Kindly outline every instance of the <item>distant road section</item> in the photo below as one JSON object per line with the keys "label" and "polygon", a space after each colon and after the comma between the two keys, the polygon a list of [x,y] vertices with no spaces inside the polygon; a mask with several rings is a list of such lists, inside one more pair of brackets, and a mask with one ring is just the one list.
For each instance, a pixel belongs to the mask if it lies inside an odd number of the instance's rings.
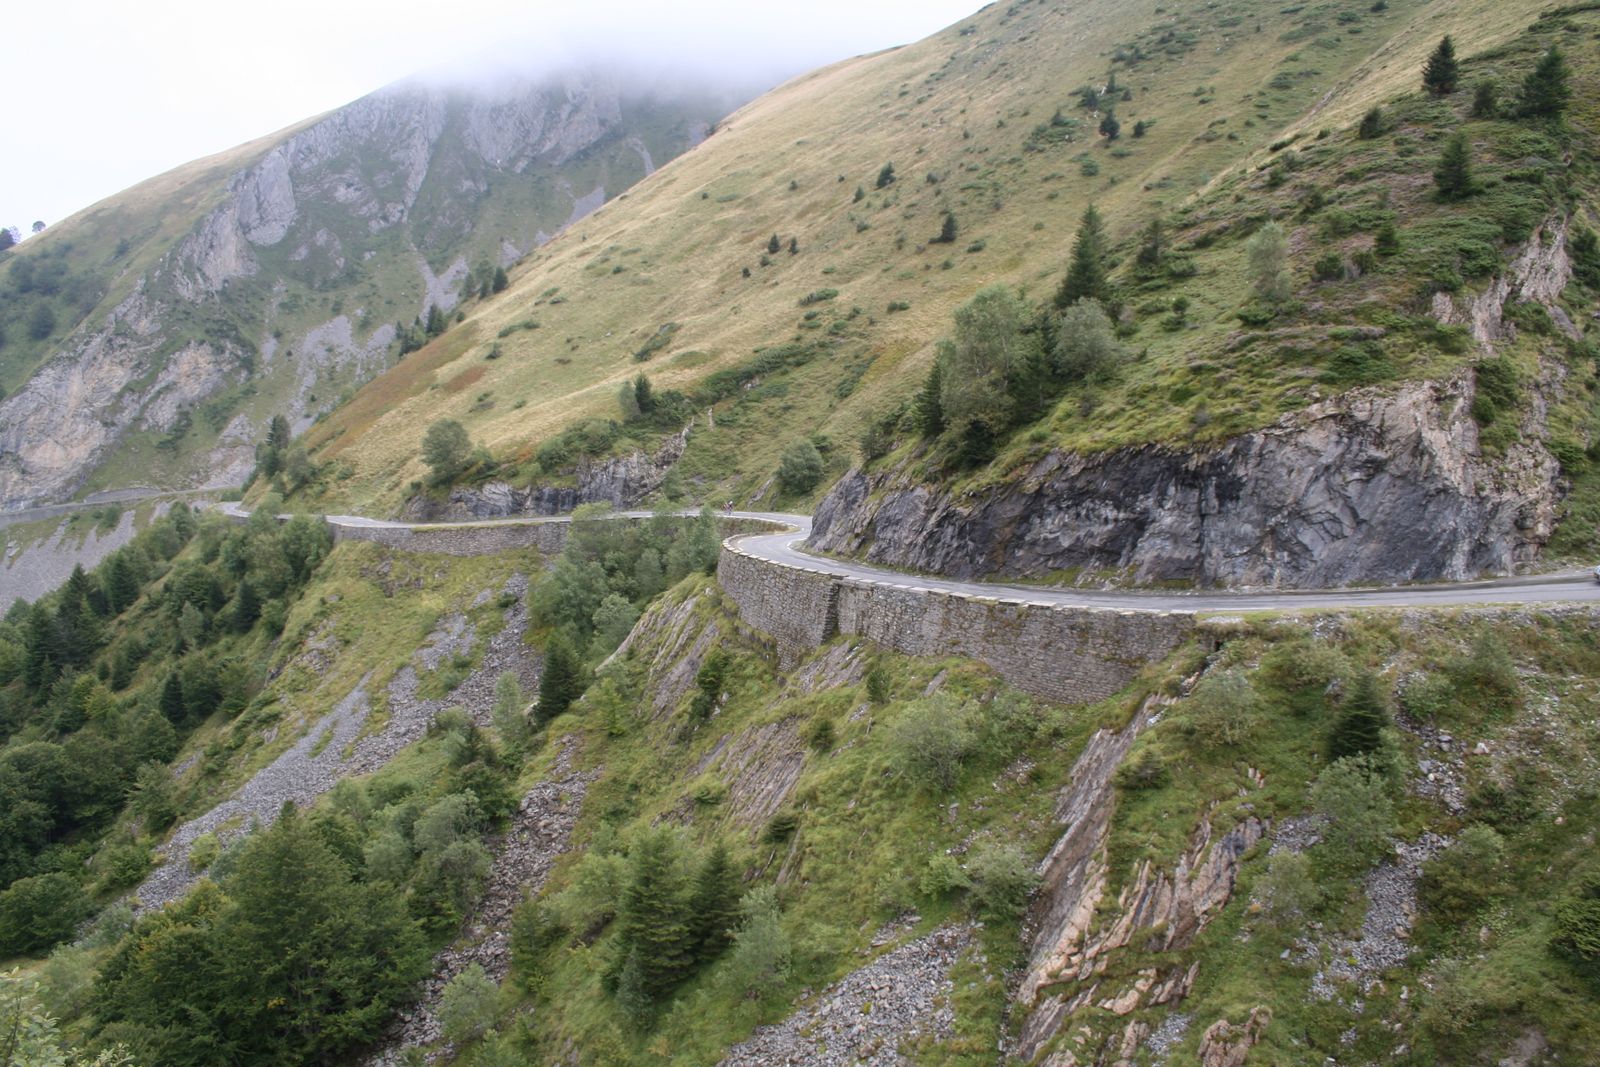
{"label": "distant road section", "polygon": [[[1195,592],[1099,590],[953,580],[906,573],[862,563],[818,555],[803,549],[811,530],[811,516],[770,512],[720,511],[720,517],[760,521],[787,528],[778,532],[740,535],[734,538],[744,552],[763,560],[808,571],[894,584],[903,588],[1016,600],[1039,605],[1131,611],[1225,613],[1337,608],[1457,606],[1587,602],[1600,603],[1600,586],[1589,573],[1580,571],[1530,577],[1392,587],[1315,590],[1208,590]],[[484,520],[441,524],[410,523],[343,515],[327,515],[329,525],[353,528],[406,528],[418,530],[548,524],[570,521],[564,516]],[[249,514],[239,504],[224,504],[222,510],[237,517]],[[652,511],[615,512],[616,517],[646,518]]]}

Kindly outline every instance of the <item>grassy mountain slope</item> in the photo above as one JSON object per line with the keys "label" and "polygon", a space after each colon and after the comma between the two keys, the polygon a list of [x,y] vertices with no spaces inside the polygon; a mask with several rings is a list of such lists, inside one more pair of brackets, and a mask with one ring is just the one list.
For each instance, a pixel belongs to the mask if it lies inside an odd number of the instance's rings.
{"label": "grassy mountain slope", "polygon": [[[1159,401],[1185,381],[1190,363],[1234,375],[1245,361],[1227,350],[1245,294],[1241,240],[1264,211],[1296,210],[1312,184],[1357,157],[1354,123],[1372,102],[1416,94],[1417,69],[1440,33],[1451,32],[1463,57],[1505,44],[1533,23],[1538,5],[1304,5],[1280,10],[1220,3],[1201,12],[1157,12],[1152,5],[999,4],[917,45],[836,65],[790,83],[731,116],[712,139],[529,260],[506,293],[313,430],[307,441],[336,474],[326,499],[379,510],[394,509],[423,471],[416,453],[420,427],[440,415],[459,419],[493,452],[495,476],[539,482],[571,468],[537,459],[537,446],[581,418],[616,419],[616,390],[642,368],[657,388],[681,389],[700,407],[717,404],[714,429],[701,418],[679,472],[709,498],[755,498],[789,442],[821,433],[830,474],[844,470],[861,430],[892,413],[919,385],[953,308],[991,280],[1010,281],[1038,300],[1053,292],[1085,205],[1100,207],[1125,267],[1144,224],[1164,216],[1196,274],[1159,294],[1192,302],[1184,330],[1162,330],[1166,309],[1129,293],[1140,359],[1091,420],[1076,422],[1081,397],[1072,396],[1019,454],[1056,442],[1095,449],[1125,441],[1190,439],[1193,408],[1208,407],[1199,440],[1214,440],[1307,404],[1317,392],[1285,382],[1240,381],[1183,409]],[[1407,377],[1461,364],[1466,353],[1423,337],[1417,360],[1397,361],[1389,376]],[[1111,143],[1094,132],[1101,113],[1078,108],[1079,86],[1107,86],[1123,134]],[[1277,194],[1264,193],[1258,166],[1283,158],[1292,144],[1306,168]],[[648,428],[588,432],[590,450],[620,452],[650,441]],[[1353,210],[1388,179],[1378,173],[1361,193],[1324,190],[1324,198]],[[1293,243],[1297,289],[1315,257],[1311,234]],[[956,242],[935,244],[946,211],[957,216]],[[1407,288],[1427,254],[1397,269],[1396,289]],[[880,190],[875,183],[883,164],[895,164],[896,181]],[[1423,173],[1430,155],[1402,148]],[[761,262],[773,234],[781,248]],[[1002,479],[1016,455],[993,468]]]}

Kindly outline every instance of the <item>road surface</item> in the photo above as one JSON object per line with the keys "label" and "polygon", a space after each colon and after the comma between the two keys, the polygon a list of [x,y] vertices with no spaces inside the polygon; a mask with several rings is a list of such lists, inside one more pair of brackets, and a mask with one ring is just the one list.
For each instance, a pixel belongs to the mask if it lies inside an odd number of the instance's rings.
{"label": "road surface", "polygon": [[[1332,608],[1400,607],[1572,603],[1600,603],[1600,585],[1589,572],[1579,571],[1530,577],[1384,587],[1311,590],[1206,590],[1193,592],[1098,590],[954,580],[906,573],[872,565],[813,554],[801,547],[811,531],[811,517],[785,513],[722,511],[721,517],[762,521],[786,527],[779,532],[741,535],[732,539],[744,552],[761,559],[816,572],[890,583],[905,588],[1017,600],[1040,605],[1143,611],[1185,611],[1223,613]],[[436,524],[410,523],[331,514],[325,519],[335,526],[401,528],[496,526],[567,522],[567,516],[498,519]],[[646,518],[654,513],[647,511],[614,512],[615,517]],[[238,504],[226,504],[222,510],[234,515],[248,514]]]}

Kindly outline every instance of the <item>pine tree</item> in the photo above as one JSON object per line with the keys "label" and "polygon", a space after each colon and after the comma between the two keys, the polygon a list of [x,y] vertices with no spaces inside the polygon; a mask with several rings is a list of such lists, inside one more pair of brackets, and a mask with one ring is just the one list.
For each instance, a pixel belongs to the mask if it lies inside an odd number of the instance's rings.
{"label": "pine tree", "polygon": [[800,250],[797,237],[791,237],[788,246],[788,250],[789,254],[794,255],[798,254]]}
{"label": "pine tree", "polygon": [[1471,114],[1472,118],[1494,118],[1499,114],[1498,84],[1492,80],[1486,80],[1478,84],[1475,88]]}
{"label": "pine tree", "polygon": [[1109,141],[1115,141],[1120,135],[1120,123],[1109,109],[1103,116],[1098,127],[1099,133]]}
{"label": "pine tree", "polygon": [[936,239],[936,243],[950,244],[956,242],[958,231],[958,224],[954,213],[946,211],[940,233]]}
{"label": "pine tree", "polygon": [[1422,75],[1423,85],[1426,91],[1435,96],[1443,96],[1454,92],[1458,79],[1458,68],[1451,39],[1447,34],[1440,42],[1425,64]]}
{"label": "pine tree", "polygon": [[158,700],[158,709],[167,720],[175,725],[181,724],[185,717],[185,710],[182,686],[176,671],[172,671],[167,676],[160,692]]}
{"label": "pine tree", "polygon": [[1466,198],[1475,191],[1471,170],[1469,145],[1464,133],[1458,132],[1447,141],[1434,175],[1439,197],[1443,200],[1452,201]]}
{"label": "pine tree", "polygon": [[777,254],[781,249],[782,245],[778,235],[775,233],[770,237],[766,247],[769,254]]}
{"label": "pine tree", "polygon": [[260,597],[252,582],[244,580],[239,583],[232,615],[232,626],[235,631],[241,633],[247,632],[259,617],[261,609]]}
{"label": "pine tree", "polygon": [[139,583],[131,563],[125,553],[117,552],[108,560],[102,579],[106,599],[112,611],[119,614],[132,604],[139,596]]}
{"label": "pine tree", "polygon": [[617,908],[618,948],[625,968],[629,957],[636,958],[638,993],[652,1002],[657,1000],[687,974],[694,960],[689,925],[688,901],[677,842],[671,830],[662,827],[644,831],[635,843],[629,858],[629,876]]}
{"label": "pine tree", "polygon": [[1569,72],[1564,58],[1557,47],[1551,46],[1524,82],[1519,110],[1522,115],[1528,117],[1557,118],[1566,110],[1570,97]]}
{"label": "pine tree", "polygon": [[893,183],[896,179],[895,170],[892,162],[886,163],[880,171],[876,180],[876,188],[883,189]]}
{"label": "pine tree", "polygon": [[497,267],[494,272],[491,282],[491,288],[493,293],[499,293],[505,290],[509,286],[509,281],[507,273],[503,267]]}
{"label": "pine tree", "polygon": [[1144,137],[1147,131],[1147,124],[1144,119],[1137,120],[1133,128],[1132,135],[1135,139]]}
{"label": "pine tree", "polygon": [[435,305],[430,305],[428,309],[425,328],[426,335],[431,338],[438,336],[446,330],[448,324],[445,314]]}
{"label": "pine tree", "polygon": [[1358,127],[1358,138],[1363,140],[1376,139],[1383,131],[1383,115],[1381,109],[1375,106],[1364,115]]}
{"label": "pine tree", "polygon": [[1387,256],[1397,254],[1401,248],[1401,244],[1397,228],[1392,221],[1385,221],[1379,228],[1375,236],[1374,250],[1377,254]]}
{"label": "pine tree", "polygon": [[698,870],[690,897],[690,936],[696,958],[704,962],[718,955],[729,945],[733,928],[737,925],[740,890],[738,873],[732,865],[727,847],[720,840],[715,843]]}
{"label": "pine tree", "polygon": [[1084,298],[1093,298],[1108,304],[1109,284],[1105,262],[1106,237],[1101,217],[1092,204],[1085,211],[1072,247],[1068,271],[1055,297],[1056,307],[1063,309]]}
{"label": "pine tree", "polygon": [[581,667],[569,642],[559,632],[548,643],[540,681],[538,701],[535,711],[535,718],[541,725],[566,712],[571,703],[582,694]]}
{"label": "pine tree", "polygon": [[1361,672],[1354,680],[1343,702],[1329,737],[1329,749],[1330,761],[1379,751],[1384,742],[1384,731],[1390,724],[1390,713],[1376,676],[1369,672]]}
{"label": "pine tree", "polygon": [[657,403],[653,393],[653,388],[647,376],[642,372],[636,376],[633,383],[634,397],[635,402],[641,415],[647,415],[654,411]]}
{"label": "pine tree", "polygon": [[1166,239],[1162,222],[1159,218],[1154,218],[1147,226],[1142,236],[1140,247],[1136,255],[1136,262],[1139,268],[1146,273],[1158,271],[1161,267],[1166,250]]}
{"label": "pine tree", "polygon": [[924,437],[932,438],[943,432],[944,422],[941,398],[942,374],[940,362],[936,359],[915,404],[915,416],[917,427]]}

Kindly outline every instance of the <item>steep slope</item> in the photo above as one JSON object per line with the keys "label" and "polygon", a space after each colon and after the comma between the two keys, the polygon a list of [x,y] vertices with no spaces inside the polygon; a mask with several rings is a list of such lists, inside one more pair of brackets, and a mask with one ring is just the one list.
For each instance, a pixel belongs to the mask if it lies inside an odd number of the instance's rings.
{"label": "steep slope", "polygon": [[252,467],[254,449],[272,415],[285,415],[298,430],[395,359],[398,336],[432,308],[449,313],[465,294],[491,289],[492,275],[699,140],[731,103],[720,89],[692,87],[656,91],[601,69],[541,77],[507,77],[487,88],[465,89],[404,82],[292,129],[153,180],[67,220],[7,256],[0,316],[0,381],[10,393],[0,409],[0,508],[62,500],[83,487],[237,485]]}
{"label": "steep slope", "polygon": [[[1425,187],[1439,139],[1469,110],[1472,79],[1495,76],[1507,100],[1544,45],[1565,42],[1583,86],[1596,76],[1580,47],[1590,15],[1537,19],[1538,5],[1220,5],[1201,16],[1140,5],[999,4],[917,45],[840,64],[789,83],[732,116],[717,136],[532,258],[507,293],[413,360],[400,364],[308,436],[324,474],[311,499],[383,513],[421,491],[420,430],[441,415],[459,419],[491,455],[465,475],[449,508],[441,491],[415,513],[533,511],[548,487],[620,502],[612,460],[635,465],[656,455],[664,434],[694,423],[675,470],[638,484],[707,500],[770,501],[783,492],[771,477],[786,446],[813,437],[829,480],[855,463],[852,445],[873,430],[871,485],[854,480],[831,505],[823,546],[937,570],[961,556],[972,569],[1031,575],[1119,570],[1146,580],[1287,582],[1438,576],[1508,569],[1535,557],[1559,520],[1563,483],[1547,439],[1579,459],[1589,439],[1588,359],[1562,351],[1563,337],[1467,341],[1454,311],[1415,302],[1448,287],[1463,308],[1498,290],[1510,315],[1522,250],[1551,278],[1566,268],[1560,235],[1593,183],[1588,107],[1574,110],[1566,141],[1542,141],[1514,118],[1481,124],[1494,204],[1434,205]],[[989,281],[1007,281],[1035,300],[1054,289],[1086,204],[1107,217],[1124,345],[1135,356],[1110,385],[1070,389],[1000,441],[995,461],[969,473],[922,446],[908,405],[956,308]],[[1266,535],[1245,515],[1236,534],[1176,547],[1149,514],[1168,507],[1131,465],[1110,480],[1129,486],[1128,498],[1084,503],[1089,512],[1130,512],[1151,527],[1112,523],[1104,543],[1055,557],[1024,543],[1004,515],[974,514],[965,527],[970,488],[1010,510],[1056,467],[1101,482],[1095,454],[1111,445],[1154,446],[1178,530],[1236,496],[1186,472],[1220,448],[1251,452],[1250,431],[1289,438],[1305,426],[1303,451],[1348,456],[1325,480],[1349,483],[1387,452],[1411,454],[1429,474],[1406,491],[1442,503],[1437,529],[1465,520],[1473,552],[1441,547],[1380,561],[1372,542],[1404,542],[1380,523],[1339,561],[1308,567],[1322,543],[1349,542],[1365,520],[1328,522],[1364,505],[1348,484],[1323,486],[1329,507],[1308,501],[1298,528]],[[1271,216],[1288,224],[1294,311],[1241,331],[1251,292],[1244,268],[1245,239]],[[1467,368],[1489,353],[1506,354],[1530,395],[1485,440],[1461,419],[1475,387]],[[1416,71],[1443,32],[1469,61],[1453,98],[1417,98]],[[925,499],[929,513],[906,525],[905,548],[873,524],[891,485]],[[1156,278],[1134,272],[1139,233],[1155,218],[1166,222],[1171,257]],[[618,390],[641,369],[670,401],[642,419],[618,407]],[[1370,267],[1370,234],[1385,221],[1414,230],[1403,254]],[[1581,322],[1592,293],[1536,288],[1553,321]],[[1375,101],[1392,110],[1384,141],[1359,138],[1356,119]],[[1343,285],[1314,279],[1312,269],[1325,252],[1340,254]],[[1272,485],[1271,463],[1251,481],[1220,461],[1224,483]],[[1115,141],[1096,134],[1096,124],[1113,109],[1123,129]],[[957,219],[956,240],[937,242],[947,212]],[[1037,527],[1045,542],[1069,517]]]}

